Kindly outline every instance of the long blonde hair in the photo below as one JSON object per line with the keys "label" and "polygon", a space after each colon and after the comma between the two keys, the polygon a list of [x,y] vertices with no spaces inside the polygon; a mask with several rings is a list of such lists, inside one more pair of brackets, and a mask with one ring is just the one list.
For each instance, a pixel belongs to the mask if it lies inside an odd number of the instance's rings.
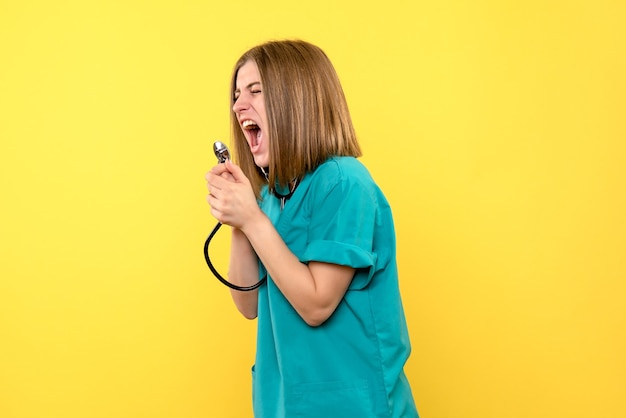
{"label": "long blonde hair", "polygon": [[238,71],[248,61],[256,62],[260,75],[268,121],[269,152],[270,156],[267,180],[255,164],[235,113],[231,112],[231,132],[233,139],[235,158],[250,181],[258,198],[261,188],[268,180],[271,191],[277,184],[284,187],[291,181],[302,178],[306,173],[312,171],[332,156],[361,156],[361,150],[356,137],[344,93],[334,67],[325,53],[318,46],[299,40],[269,41],[255,47],[243,54],[234,67],[231,84],[231,110],[234,104],[234,95]]}

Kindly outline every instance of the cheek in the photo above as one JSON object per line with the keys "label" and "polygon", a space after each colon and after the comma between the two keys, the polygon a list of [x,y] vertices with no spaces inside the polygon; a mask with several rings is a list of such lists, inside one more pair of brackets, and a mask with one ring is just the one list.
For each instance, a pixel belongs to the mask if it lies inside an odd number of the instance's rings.
{"label": "cheek", "polygon": [[256,109],[259,116],[264,124],[267,125],[267,115],[265,105],[261,98],[261,100],[257,104]]}

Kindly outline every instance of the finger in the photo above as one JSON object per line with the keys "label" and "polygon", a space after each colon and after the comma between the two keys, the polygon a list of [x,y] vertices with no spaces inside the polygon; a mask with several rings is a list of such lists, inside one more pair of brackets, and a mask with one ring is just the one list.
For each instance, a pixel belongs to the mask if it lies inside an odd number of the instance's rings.
{"label": "finger", "polygon": [[212,198],[216,199],[215,202],[219,199],[220,199],[221,194],[220,193],[221,190],[217,187],[209,185],[207,185],[208,196]]}
{"label": "finger", "polygon": [[225,171],[219,176],[227,180],[233,182],[235,181],[235,179],[231,173],[227,171]]}
{"label": "finger", "polygon": [[231,173],[233,177],[236,182],[246,182],[247,178],[239,166],[229,160],[228,159],[224,165],[227,170]]}
{"label": "finger", "polygon": [[220,163],[213,167],[210,172],[218,176],[225,172],[227,172],[227,169],[224,163]]}
{"label": "finger", "polygon": [[219,208],[220,204],[218,199],[213,195],[209,194],[206,198],[207,201],[210,206],[210,212],[214,217],[218,218],[222,216],[222,212]]}
{"label": "finger", "polygon": [[207,184],[207,190],[212,191],[221,189],[225,185],[226,179],[212,172],[208,172],[206,176]]}
{"label": "finger", "polygon": [[[219,178],[231,183],[236,181],[233,176],[226,168],[222,167],[222,170],[213,170],[207,173],[205,177],[208,183],[212,186],[221,188],[225,187],[225,182],[216,180]],[[225,164],[219,164],[223,166]]]}
{"label": "finger", "polygon": [[223,223],[222,220],[222,213],[219,211],[213,208],[211,208],[210,212],[212,216],[216,219],[221,223]]}

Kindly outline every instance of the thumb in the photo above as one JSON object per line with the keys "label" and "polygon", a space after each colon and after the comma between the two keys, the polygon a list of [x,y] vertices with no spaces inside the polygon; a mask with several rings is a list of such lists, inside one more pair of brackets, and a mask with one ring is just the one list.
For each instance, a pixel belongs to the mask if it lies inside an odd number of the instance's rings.
{"label": "thumb", "polygon": [[225,165],[226,169],[231,173],[236,182],[243,182],[247,181],[247,178],[239,166],[234,163],[230,160],[226,160]]}

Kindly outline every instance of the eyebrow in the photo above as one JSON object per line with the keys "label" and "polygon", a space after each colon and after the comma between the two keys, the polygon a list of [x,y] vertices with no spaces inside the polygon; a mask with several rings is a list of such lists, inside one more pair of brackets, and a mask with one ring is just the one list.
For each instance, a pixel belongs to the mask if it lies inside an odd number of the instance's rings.
{"label": "eyebrow", "polygon": [[[257,81],[250,83],[244,88],[249,89],[258,84],[259,86],[261,83],[260,81]],[[234,92],[235,93],[242,91],[238,88],[236,88]]]}

